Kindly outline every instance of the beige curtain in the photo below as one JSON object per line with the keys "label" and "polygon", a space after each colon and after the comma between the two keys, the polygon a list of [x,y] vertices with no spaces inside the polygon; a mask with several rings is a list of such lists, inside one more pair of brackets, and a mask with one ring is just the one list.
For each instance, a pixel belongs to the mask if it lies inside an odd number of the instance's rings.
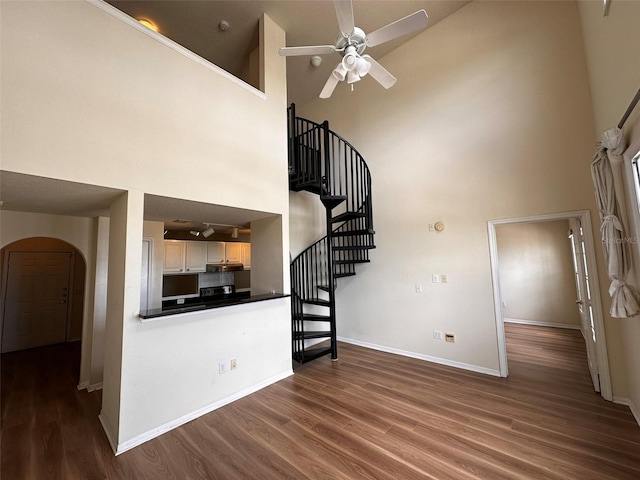
{"label": "beige curtain", "polygon": [[640,314],[640,306],[638,302],[638,293],[637,288],[627,282],[631,261],[631,252],[624,222],[624,213],[619,198],[623,198],[622,182],[619,174],[622,161],[622,155],[625,149],[625,142],[622,130],[618,128],[614,128],[605,132],[598,146],[592,166],[592,174],[596,192],[596,201],[600,216],[601,222],[602,243],[608,274],[611,280],[609,291],[612,300],[610,314],[615,318],[626,318]]}

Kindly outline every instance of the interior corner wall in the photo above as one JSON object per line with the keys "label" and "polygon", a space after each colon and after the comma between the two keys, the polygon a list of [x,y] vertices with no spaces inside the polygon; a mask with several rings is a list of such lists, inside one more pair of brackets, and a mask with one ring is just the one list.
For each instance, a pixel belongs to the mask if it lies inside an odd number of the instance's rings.
{"label": "interior corner wall", "polygon": [[557,326],[580,327],[581,323],[579,313],[575,303],[577,297],[571,244],[567,234],[569,227],[569,222],[565,220],[554,221],[506,224],[497,225],[496,230],[501,297],[504,303],[503,314],[505,318]]}
{"label": "interior corner wall", "polygon": [[[331,99],[314,101],[298,107],[299,115],[315,121],[329,120],[332,129],[356,147],[371,168],[376,248],[371,255],[371,263],[357,267],[357,276],[340,280],[337,292],[338,333],[342,337],[454,363],[498,371],[499,367],[487,226],[487,221],[584,210],[596,211],[589,165],[593,155],[594,122],[585,55],[577,4],[570,2],[487,2],[472,2],[378,60],[399,79],[394,87],[386,91],[368,77],[357,83],[352,93],[344,83],[338,85]],[[624,366],[614,352],[610,361],[614,392],[625,392]],[[433,329],[457,334],[455,344],[433,339]],[[428,225],[441,220],[446,225],[443,232],[428,231]],[[448,283],[432,283],[432,274],[447,274]],[[423,285],[423,293],[416,293],[415,284]],[[602,296],[608,285],[602,280]]]}
{"label": "interior corner wall", "polygon": [[[594,111],[596,129],[594,143],[599,140],[603,132],[617,125],[640,86],[640,30],[637,26],[637,21],[640,16],[640,2],[611,2],[607,18],[603,16],[601,2],[579,1],[579,9],[585,46]],[[626,363],[628,390],[624,391],[613,391],[623,402],[625,396],[631,405],[637,420],[640,424],[640,348],[640,320],[636,317],[628,319],[613,320],[620,329],[622,341],[619,350]],[[640,138],[640,103],[623,126],[627,140]],[[633,251],[638,266],[639,246],[635,244]],[[627,211],[637,206],[629,205]]]}

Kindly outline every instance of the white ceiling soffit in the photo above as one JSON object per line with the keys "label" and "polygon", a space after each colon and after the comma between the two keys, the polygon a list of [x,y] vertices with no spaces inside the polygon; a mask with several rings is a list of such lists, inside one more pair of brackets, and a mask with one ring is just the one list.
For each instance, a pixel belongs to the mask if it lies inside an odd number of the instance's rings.
{"label": "white ceiling soffit", "polygon": [[[106,0],[112,5],[136,19],[144,18],[154,21],[162,34],[241,79],[248,81],[248,55],[258,44],[258,21],[264,11],[286,32],[286,46],[296,46],[334,44],[339,33],[333,2],[316,0],[280,1],[225,0],[207,1],[181,0]],[[427,10],[430,27],[470,2],[466,0],[354,0],[354,14],[357,26],[366,32],[370,32],[421,9]],[[339,54],[325,55],[319,68],[311,66],[309,57],[288,57],[287,64],[288,100],[301,105],[316,98],[340,58]],[[421,32],[417,32],[366,50],[378,60],[388,53]],[[231,27],[223,33],[217,26],[222,19],[228,21]]]}
{"label": "white ceiling soffit", "polygon": [[[182,230],[209,223],[215,226],[219,225],[248,226],[253,221],[275,216],[272,213],[236,208],[193,201],[146,194],[145,199],[145,220],[164,222],[168,229]],[[189,221],[187,223],[175,222],[175,220]]]}
{"label": "white ceiling soffit", "polygon": [[24,174],[5,171],[1,171],[0,176],[0,199],[2,203],[2,210],[86,217],[109,216],[110,206],[125,191],[116,189]]}

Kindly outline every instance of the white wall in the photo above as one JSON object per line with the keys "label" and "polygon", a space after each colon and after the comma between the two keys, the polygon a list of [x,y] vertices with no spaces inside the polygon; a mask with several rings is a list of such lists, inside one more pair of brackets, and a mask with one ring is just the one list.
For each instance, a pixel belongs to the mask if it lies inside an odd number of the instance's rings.
{"label": "white wall", "polygon": [[[374,217],[377,249],[371,253],[372,263],[358,267],[358,276],[340,280],[337,297],[340,336],[495,373],[499,368],[487,233],[487,221],[595,208],[589,166],[593,151],[594,124],[585,57],[577,6],[571,2],[472,2],[378,61],[399,78],[394,88],[385,91],[373,79],[363,79],[351,93],[345,84],[339,84],[332,98],[297,107],[301,116],[317,121],[328,119],[332,129],[350,141],[364,157],[372,170]],[[626,391],[625,367],[619,355],[613,354],[611,360],[614,393]],[[435,329],[455,333],[458,340],[453,344],[432,339]],[[611,351],[618,352],[620,339],[613,328],[612,338],[606,337]],[[442,233],[428,231],[427,224],[442,220],[447,226]],[[431,274],[447,274],[448,284],[431,284]],[[415,283],[423,284],[424,294],[415,293]]]}
{"label": "white wall", "polygon": [[[640,87],[640,30],[636,24],[640,15],[640,2],[628,1],[615,1],[611,3],[608,17],[603,17],[600,2],[580,1],[579,8],[584,41],[586,48],[590,83],[594,107],[596,130],[593,142],[600,140],[602,132],[617,125],[632,99]],[[628,387],[626,391],[613,391],[620,401],[630,403],[636,418],[640,424],[640,345],[640,320],[636,317],[630,319],[616,320],[616,324],[620,328],[623,341],[619,346],[619,353],[625,361]],[[624,125],[627,141],[640,140],[640,104]],[[636,243],[633,252],[636,257],[636,265],[640,265],[640,252]],[[626,208],[630,212],[635,207],[631,204]]]}
{"label": "white wall", "polygon": [[553,221],[496,225],[496,231],[501,297],[505,305],[502,310],[504,318],[524,321],[542,325],[546,324],[557,326],[580,327],[580,316],[575,302],[577,297],[571,243],[568,237],[569,223],[566,219]]}
{"label": "white wall", "polygon": [[[143,323],[138,317],[143,208],[137,200],[148,194],[269,212],[282,217],[279,241],[273,244],[272,256],[283,259],[288,256],[288,212],[285,60],[276,53],[285,43],[284,32],[265,15],[261,21],[260,36],[263,93],[230,78],[225,72],[193,61],[91,3],[72,1],[48,2],[0,2],[2,40],[0,55],[3,71],[1,116],[13,120],[1,124],[3,170],[117,188],[129,193],[113,205],[110,229],[107,322],[102,420],[114,448],[121,452],[179,423],[291,372],[290,345],[290,310],[288,300],[278,300]],[[216,359],[235,355],[239,365],[234,374],[218,378]],[[288,271],[282,259],[270,273],[283,288],[288,289]],[[259,259],[251,271],[260,277]],[[211,179],[226,178],[212,189]],[[88,232],[87,249],[94,245]]]}

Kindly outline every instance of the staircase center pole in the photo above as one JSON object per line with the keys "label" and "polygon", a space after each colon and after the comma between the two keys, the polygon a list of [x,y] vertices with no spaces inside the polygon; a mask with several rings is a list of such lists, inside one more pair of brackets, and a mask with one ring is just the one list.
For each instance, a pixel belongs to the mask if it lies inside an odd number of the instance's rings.
{"label": "staircase center pole", "polygon": [[[331,203],[325,206],[326,214],[327,248],[327,272],[329,296],[331,343],[331,358],[334,362],[338,358],[337,349],[336,309],[335,300],[334,265],[333,243],[332,214]],[[333,195],[332,188],[331,147],[328,121],[323,122],[324,136],[324,161],[325,165],[323,178],[325,193],[327,195]]]}

